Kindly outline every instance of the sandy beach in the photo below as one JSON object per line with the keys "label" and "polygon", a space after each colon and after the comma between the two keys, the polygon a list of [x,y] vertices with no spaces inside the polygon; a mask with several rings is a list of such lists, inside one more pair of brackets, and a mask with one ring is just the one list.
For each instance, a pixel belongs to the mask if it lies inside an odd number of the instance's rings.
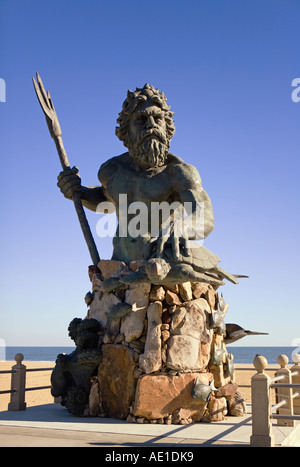
{"label": "sandy beach", "polygon": [[[246,403],[251,402],[251,394],[250,387],[246,387],[251,385],[251,377],[255,372],[252,364],[236,364],[235,376],[235,380],[239,385],[242,394]],[[53,398],[50,393],[50,389],[46,389],[26,392],[26,399],[27,407],[46,404],[53,402]],[[26,386],[27,388],[39,386],[45,386],[50,385],[50,379],[51,371],[40,371],[36,372],[28,372],[26,376]],[[24,361],[23,364],[25,364],[28,369],[33,368],[54,368],[54,362],[42,362]],[[10,389],[10,374],[0,374],[0,390],[6,390]],[[10,398],[10,394],[0,394],[0,411],[6,411]],[[12,361],[0,361],[0,370],[10,370],[12,366],[16,363]],[[275,373],[271,371],[268,374],[272,377]]]}

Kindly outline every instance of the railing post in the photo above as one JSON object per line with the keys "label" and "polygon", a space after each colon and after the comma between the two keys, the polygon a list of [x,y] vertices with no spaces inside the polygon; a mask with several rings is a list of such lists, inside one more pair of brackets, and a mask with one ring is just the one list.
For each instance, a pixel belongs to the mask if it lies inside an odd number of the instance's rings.
{"label": "railing post", "polygon": [[15,359],[17,363],[12,367],[11,382],[11,390],[12,390],[10,402],[8,405],[8,411],[17,411],[26,410],[25,395],[26,368],[26,366],[21,363],[25,357],[21,353],[15,354]]}
{"label": "railing post", "polygon": [[265,368],[267,367],[268,363],[265,357],[257,355],[253,361],[253,364],[258,373],[252,376],[251,383],[252,411],[252,434],[250,440],[250,445],[254,447],[273,447],[275,444],[274,436],[272,432],[272,425],[270,419],[271,409],[270,394],[270,390],[269,386],[270,382],[270,377],[264,373]]}
{"label": "railing post", "polygon": [[[292,361],[296,364],[290,369],[291,373],[298,372],[298,374],[293,375],[292,378],[292,383],[295,384],[300,384],[300,354],[293,354],[292,357]],[[295,415],[300,415],[300,395],[293,399],[293,411]],[[298,389],[293,389],[293,393],[298,392],[299,394],[300,390]]]}
{"label": "railing post", "polygon": [[[292,389],[288,387],[284,388],[275,388],[276,398],[276,404],[280,402],[284,399],[286,400],[286,404],[284,406],[277,409],[277,413],[280,415],[293,415],[293,402],[291,397],[292,393]],[[289,359],[286,355],[282,354],[278,356],[277,361],[281,368],[275,372],[275,377],[283,375],[285,377],[281,380],[277,383],[291,384],[291,377],[290,375],[291,371],[285,366],[289,363]],[[292,427],[296,424],[294,420],[281,419],[277,419],[277,425],[282,426],[287,426]]]}

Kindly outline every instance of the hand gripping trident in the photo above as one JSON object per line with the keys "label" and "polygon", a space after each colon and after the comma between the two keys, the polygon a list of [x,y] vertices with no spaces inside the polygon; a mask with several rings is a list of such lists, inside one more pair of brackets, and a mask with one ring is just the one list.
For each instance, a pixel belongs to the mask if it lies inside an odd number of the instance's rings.
{"label": "hand gripping trident", "polygon": [[[71,168],[68,159],[62,140],[62,133],[58,119],[49,91],[46,92],[41,79],[38,73],[36,73],[37,83],[33,77],[33,82],[37,97],[44,113],[50,134],[55,143],[62,167],[63,171]],[[84,210],[82,205],[79,191],[75,191],[72,196],[72,197],[83,234],[89,250],[93,265],[97,266],[100,259]]]}

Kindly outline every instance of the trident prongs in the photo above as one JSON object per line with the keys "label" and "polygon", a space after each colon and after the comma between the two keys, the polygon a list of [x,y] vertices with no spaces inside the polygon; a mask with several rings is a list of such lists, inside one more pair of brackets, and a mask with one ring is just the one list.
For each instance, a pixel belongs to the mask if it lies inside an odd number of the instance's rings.
{"label": "trident prongs", "polygon": [[38,73],[36,73],[37,81],[37,83],[34,78],[35,77],[32,78],[35,90],[40,104],[44,113],[50,118],[51,118],[51,108],[49,104],[48,98],[46,93],[41,79]]}
{"label": "trident prongs", "polygon": [[36,71],[37,83],[33,77],[32,79],[36,94],[39,102],[44,113],[51,137],[54,139],[62,134],[58,119],[49,91],[46,92],[42,81],[40,76]]}

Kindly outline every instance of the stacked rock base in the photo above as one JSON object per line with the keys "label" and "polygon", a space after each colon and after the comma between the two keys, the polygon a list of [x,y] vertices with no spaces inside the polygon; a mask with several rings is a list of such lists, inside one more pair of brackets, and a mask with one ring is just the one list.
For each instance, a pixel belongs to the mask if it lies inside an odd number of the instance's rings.
{"label": "stacked rock base", "polygon": [[[103,279],[123,277],[139,268],[139,261],[133,261],[128,268],[122,261],[103,260],[98,264],[101,273],[90,267],[90,277],[92,284],[92,292],[88,294],[89,309],[86,319],[94,319],[100,323],[98,350],[100,354],[100,362],[97,373],[92,379],[88,406],[85,411],[85,415],[96,416],[105,416],[140,423],[186,424],[196,422],[207,422],[223,420],[226,414],[240,416],[245,414],[245,405],[234,380],[232,356],[227,353],[224,341],[224,328],[222,320],[214,318],[226,315],[227,307],[220,312],[220,298],[218,292],[209,284],[188,282],[179,285],[161,286],[144,283],[122,285],[112,292],[104,293],[100,290]],[[204,388],[204,395],[196,398],[194,390],[196,383]]]}

